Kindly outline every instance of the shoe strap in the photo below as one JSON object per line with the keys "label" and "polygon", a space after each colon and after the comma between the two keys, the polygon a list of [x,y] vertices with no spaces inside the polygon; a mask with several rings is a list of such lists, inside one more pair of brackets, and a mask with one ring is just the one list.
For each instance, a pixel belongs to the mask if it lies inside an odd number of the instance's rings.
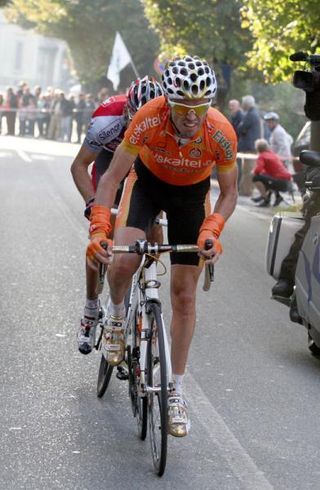
{"label": "shoe strap", "polygon": [[173,408],[174,407],[180,407],[185,411],[187,408],[187,404],[185,400],[180,396],[174,395],[168,397],[168,406]]}
{"label": "shoe strap", "polygon": [[106,332],[111,333],[124,333],[124,329],[122,323],[119,325],[106,325],[105,330]]}

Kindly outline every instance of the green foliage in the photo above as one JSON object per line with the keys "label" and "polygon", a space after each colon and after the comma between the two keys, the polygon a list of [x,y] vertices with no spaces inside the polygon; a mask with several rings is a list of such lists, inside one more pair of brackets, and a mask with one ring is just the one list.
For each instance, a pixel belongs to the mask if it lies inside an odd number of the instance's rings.
{"label": "green foliage", "polygon": [[[158,38],[149,28],[141,4],[139,0],[90,0],[68,0],[12,0],[10,5],[5,10],[6,16],[10,21],[18,23],[24,27],[33,27],[39,33],[63,39],[68,43],[74,62],[75,70],[81,82],[90,86],[105,75],[110,59],[116,31],[120,32],[140,75],[152,72],[153,62],[158,51]],[[127,69],[125,77],[121,77],[122,88],[126,87],[134,77],[133,69]]]}
{"label": "green foliage", "polygon": [[250,37],[245,34],[241,27],[239,10],[242,4],[237,0],[182,0],[141,0],[147,17],[151,25],[159,35],[161,43],[161,53],[164,58],[171,58],[175,55],[188,54],[196,54],[211,61],[222,61],[233,66],[239,66],[243,59],[243,53],[250,48]]}
{"label": "green foliage", "polygon": [[249,66],[256,68],[262,72],[267,82],[276,82],[287,79],[292,75],[293,65],[288,59],[289,55],[296,51],[316,51],[320,41],[320,17],[319,0],[243,0],[242,17],[242,27],[250,30],[255,40],[252,50],[247,53]]}

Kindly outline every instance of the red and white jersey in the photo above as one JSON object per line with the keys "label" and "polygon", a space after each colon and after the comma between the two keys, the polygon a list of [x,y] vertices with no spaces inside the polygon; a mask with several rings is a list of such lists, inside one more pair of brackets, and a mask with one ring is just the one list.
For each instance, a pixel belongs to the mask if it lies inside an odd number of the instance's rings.
{"label": "red and white jersey", "polygon": [[99,153],[103,148],[113,153],[122,140],[125,132],[127,123],[124,114],[124,107],[127,101],[127,97],[124,95],[115,95],[117,96],[112,96],[105,100],[94,112],[86,134],[86,136],[83,144],[92,152]]}

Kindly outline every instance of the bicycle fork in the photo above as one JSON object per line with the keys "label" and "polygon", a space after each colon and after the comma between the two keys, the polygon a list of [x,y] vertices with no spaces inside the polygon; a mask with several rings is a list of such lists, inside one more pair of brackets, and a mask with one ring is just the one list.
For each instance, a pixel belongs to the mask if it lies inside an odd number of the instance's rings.
{"label": "bicycle fork", "polygon": [[[161,284],[157,279],[157,271],[156,264],[154,261],[149,267],[144,270],[144,288],[143,286],[144,296],[140,305],[142,309],[141,313],[142,317],[142,323],[143,327],[141,332],[140,355],[140,363],[141,375],[140,373],[141,390],[143,394],[150,392],[160,392],[161,386],[151,387],[146,383],[147,357],[148,340],[152,339],[153,334],[150,314],[152,310],[154,303],[161,305],[158,290]],[[165,328],[163,328],[163,332],[166,362],[167,368],[167,380],[168,392],[172,391],[173,384],[172,379],[172,371],[170,357],[170,352],[168,340]],[[162,325],[164,326],[163,315],[161,310]]]}

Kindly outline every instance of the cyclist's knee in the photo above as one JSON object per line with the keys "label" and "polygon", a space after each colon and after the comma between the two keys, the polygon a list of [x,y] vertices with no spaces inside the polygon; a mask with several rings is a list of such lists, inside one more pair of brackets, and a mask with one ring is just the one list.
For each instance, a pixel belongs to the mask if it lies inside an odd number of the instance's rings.
{"label": "cyclist's knee", "polygon": [[195,309],[195,300],[196,294],[195,289],[189,287],[187,288],[177,288],[172,288],[172,305],[176,312],[177,312],[181,315],[186,316],[190,315]]}
{"label": "cyclist's knee", "polygon": [[135,256],[131,256],[123,254],[119,255],[115,255],[111,264],[109,268],[109,274],[113,277],[117,277],[119,278],[131,276],[133,275],[137,268],[137,259]]}

